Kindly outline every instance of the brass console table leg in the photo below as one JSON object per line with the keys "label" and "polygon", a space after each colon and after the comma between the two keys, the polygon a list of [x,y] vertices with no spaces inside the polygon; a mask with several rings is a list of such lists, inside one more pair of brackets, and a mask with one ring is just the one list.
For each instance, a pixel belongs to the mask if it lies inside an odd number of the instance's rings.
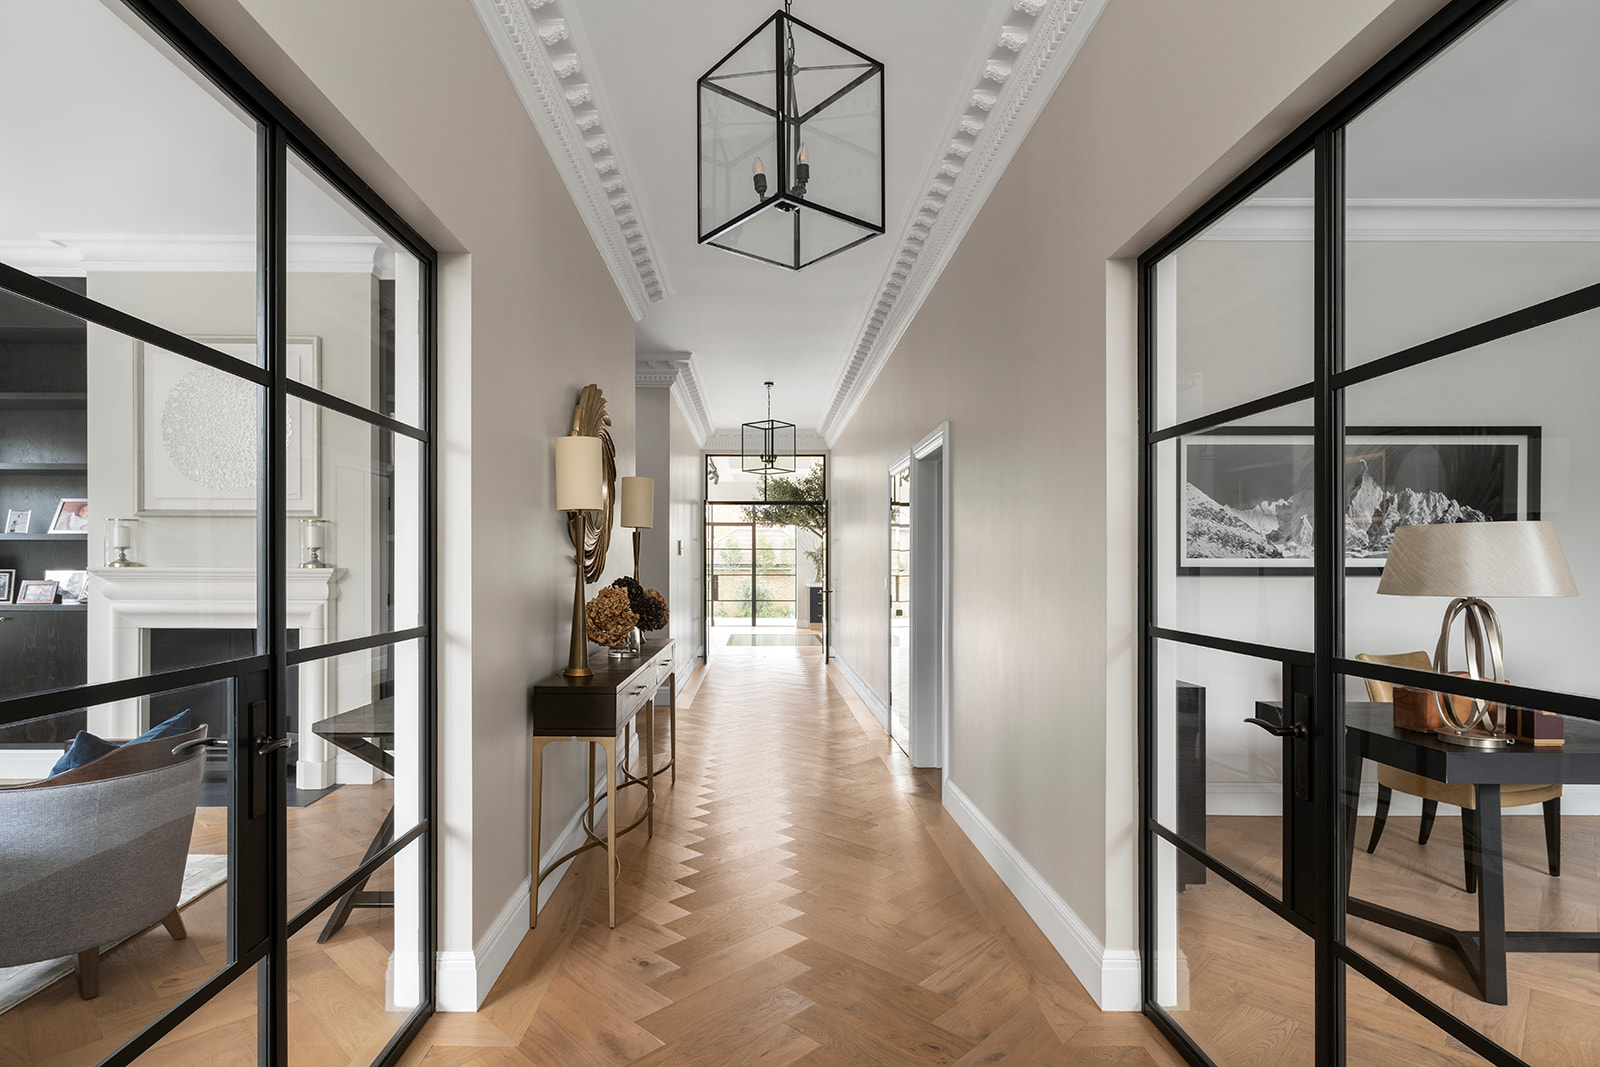
{"label": "brass console table leg", "polygon": [[547,744],[561,738],[533,737],[531,749],[531,857],[532,883],[529,918],[530,929],[535,929],[539,903],[539,894],[541,879],[540,865],[541,859],[540,842],[542,753]]}
{"label": "brass console table leg", "polygon": [[615,929],[616,895],[616,806],[615,801],[616,783],[617,740],[615,736],[597,739],[597,743],[605,750],[607,757],[606,768],[607,812],[607,854],[609,909],[609,926]]}
{"label": "brass console table leg", "polygon": [[647,701],[644,707],[646,718],[645,758],[646,768],[645,782],[647,789],[647,838],[653,838],[654,777],[653,768],[655,714],[653,701]]}
{"label": "brass console table leg", "polygon": [[671,782],[675,785],[676,777],[676,738],[677,732],[675,715],[676,707],[676,689],[675,672],[668,675],[669,695],[669,719],[670,741],[669,764],[671,771]]}

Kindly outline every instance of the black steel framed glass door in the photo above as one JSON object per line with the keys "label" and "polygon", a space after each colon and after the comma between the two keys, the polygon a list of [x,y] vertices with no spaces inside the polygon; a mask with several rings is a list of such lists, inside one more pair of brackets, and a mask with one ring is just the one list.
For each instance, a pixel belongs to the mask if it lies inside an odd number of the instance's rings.
{"label": "black steel framed glass door", "polygon": [[764,477],[739,471],[737,456],[706,456],[706,622],[708,634],[714,626],[767,627],[813,630],[826,644],[827,526],[825,457],[798,457],[800,468],[794,475]]}
{"label": "black steel framed glass door", "polygon": [[[1600,40],[1600,11],[1555,0],[1453,3],[1141,259],[1141,791],[1144,1008],[1193,1063],[1561,1063],[1581,1061],[1600,1041],[1600,990],[1589,980],[1600,945],[1600,915],[1570,905],[1600,891],[1595,871],[1563,862],[1600,830],[1590,812],[1600,771],[1600,685],[1576,665],[1599,634],[1581,604],[1600,555],[1594,536],[1595,480],[1566,459],[1600,447],[1592,419],[1600,266],[1584,216],[1569,212],[1599,190],[1578,155],[1600,149],[1600,131],[1577,118],[1565,57]],[[1502,620],[1461,647],[1460,631],[1439,649],[1441,617],[1452,597],[1488,596]],[[1474,714],[1505,735],[1464,745],[1447,719]],[[1428,586],[1407,576],[1412,567],[1438,577]],[[1520,575],[1486,585],[1484,570]]]}
{"label": "black steel framed glass door", "polygon": [[67,0],[57,5],[11,5],[0,17],[0,57],[19,80],[53,54],[94,55],[77,93],[4,93],[10,149],[0,172],[0,501],[9,518],[0,544],[0,927],[0,966],[14,995],[0,1011],[0,1058],[112,1063],[394,1062],[434,1007],[433,776],[434,252],[175,2]]}

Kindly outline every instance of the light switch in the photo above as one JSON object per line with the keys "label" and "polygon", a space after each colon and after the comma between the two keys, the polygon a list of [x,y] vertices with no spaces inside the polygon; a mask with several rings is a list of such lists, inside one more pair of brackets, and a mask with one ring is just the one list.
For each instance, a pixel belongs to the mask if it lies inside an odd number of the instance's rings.
{"label": "light switch", "polygon": [[677,555],[682,557],[683,551],[683,543],[680,538],[677,542]]}

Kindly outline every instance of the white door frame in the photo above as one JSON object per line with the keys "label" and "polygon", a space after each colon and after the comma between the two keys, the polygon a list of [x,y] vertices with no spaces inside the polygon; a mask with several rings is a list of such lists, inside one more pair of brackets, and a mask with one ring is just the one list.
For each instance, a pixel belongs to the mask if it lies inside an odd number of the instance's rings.
{"label": "white door frame", "polygon": [[[937,661],[931,672],[931,699],[912,700],[911,750],[913,766],[941,768],[941,779],[948,776],[949,692],[951,613],[951,528],[949,422],[945,422],[923,437],[911,450],[912,470],[912,525],[913,629],[918,618],[919,592],[924,593],[919,602],[925,605],[930,601],[918,584],[918,531],[928,529],[917,520],[920,513],[925,524],[931,517],[938,522],[939,587],[935,619],[939,640],[930,648],[912,638],[913,694],[917,692],[916,679],[927,675],[926,663],[930,653]],[[936,452],[940,458],[937,516],[926,515],[930,486],[927,480],[934,475],[927,462]]]}

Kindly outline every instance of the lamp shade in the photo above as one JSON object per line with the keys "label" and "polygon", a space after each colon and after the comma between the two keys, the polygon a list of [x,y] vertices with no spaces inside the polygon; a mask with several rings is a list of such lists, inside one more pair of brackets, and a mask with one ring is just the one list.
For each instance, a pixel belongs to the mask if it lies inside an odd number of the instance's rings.
{"label": "lamp shade", "polygon": [[555,438],[556,476],[556,508],[562,511],[578,511],[599,510],[604,509],[602,447],[600,438],[592,436],[567,436]]}
{"label": "lamp shade", "polygon": [[1397,528],[1377,592],[1386,595],[1457,597],[1565,597],[1579,594],[1553,525],[1544,521],[1408,525]]}
{"label": "lamp shade", "polygon": [[653,524],[653,479],[648,477],[621,477],[621,525],[630,528],[651,528]]}

